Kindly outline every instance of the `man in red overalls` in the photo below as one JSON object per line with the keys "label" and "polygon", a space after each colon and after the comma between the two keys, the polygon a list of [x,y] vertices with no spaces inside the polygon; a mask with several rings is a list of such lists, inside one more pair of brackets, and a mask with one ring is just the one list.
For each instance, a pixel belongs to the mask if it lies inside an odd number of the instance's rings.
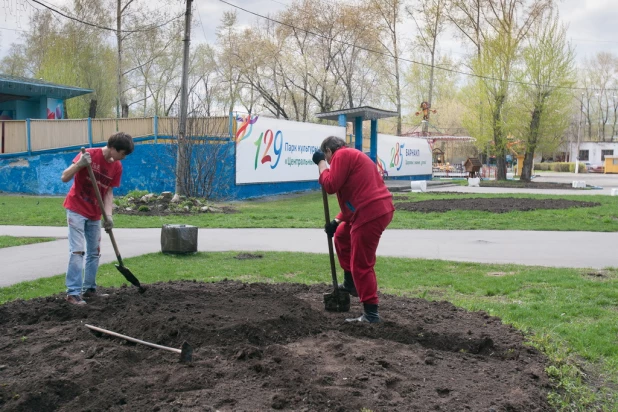
{"label": "man in red overalls", "polygon": [[325,224],[325,230],[328,235],[333,237],[340,265],[344,270],[344,283],[339,285],[340,289],[358,297],[363,304],[364,312],[359,318],[345,319],[349,321],[357,321],[375,323],[381,321],[378,311],[377,281],[374,269],[376,258],[376,252],[381,235],[391,221],[394,213],[394,207],[391,194],[384,183],[373,161],[363,152],[348,147],[343,139],[331,135],[323,141],[320,149],[314,153],[313,160],[319,167],[319,182],[330,195],[336,192],[341,212],[329,223]]}

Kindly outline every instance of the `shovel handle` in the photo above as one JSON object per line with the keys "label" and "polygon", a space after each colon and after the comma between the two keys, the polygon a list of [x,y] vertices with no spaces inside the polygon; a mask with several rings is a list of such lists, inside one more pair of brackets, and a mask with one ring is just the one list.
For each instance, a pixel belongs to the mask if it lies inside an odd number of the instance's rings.
{"label": "shovel handle", "polygon": [[[107,216],[105,212],[103,199],[102,199],[98,185],[94,173],[90,164],[88,162],[87,168],[90,179],[93,186],[94,190],[101,213],[104,221],[107,221]],[[111,230],[106,230],[107,234],[108,233],[120,266],[123,266],[122,258],[121,257],[113,234]],[[82,155],[87,152],[83,146],[81,150]]]}
{"label": "shovel handle", "polygon": [[[336,271],[332,238],[327,234],[327,238],[329,250],[330,264],[331,267],[332,281],[335,293],[339,293]],[[322,185],[322,194],[324,207],[325,221],[327,225],[330,221],[329,208],[328,199],[326,191]]]}
{"label": "shovel handle", "polygon": [[172,348],[148,342],[117,333],[112,331],[108,330],[102,328],[87,324],[84,325],[92,330],[107,334],[112,336],[124,339],[129,341],[146,345],[154,348],[166,350],[180,354],[182,352],[181,349]]}
{"label": "shovel handle", "polygon": [[[92,184],[94,188],[94,190],[98,203],[101,212],[103,217],[106,218],[106,215],[104,207],[104,203],[99,190],[97,181],[92,169],[92,167],[90,163],[88,163],[87,166],[88,173]],[[82,146],[81,151],[82,155],[86,154],[86,149]]]}

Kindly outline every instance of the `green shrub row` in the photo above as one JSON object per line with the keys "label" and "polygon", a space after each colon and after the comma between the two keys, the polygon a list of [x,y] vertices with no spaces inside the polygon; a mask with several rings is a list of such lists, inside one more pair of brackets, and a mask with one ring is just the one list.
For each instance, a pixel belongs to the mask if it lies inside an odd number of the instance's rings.
{"label": "green shrub row", "polygon": [[[575,162],[546,162],[544,163],[534,163],[534,170],[544,171],[565,172],[571,172],[571,173],[575,172]],[[580,162],[579,165],[579,173],[586,173],[586,168],[585,164]]]}

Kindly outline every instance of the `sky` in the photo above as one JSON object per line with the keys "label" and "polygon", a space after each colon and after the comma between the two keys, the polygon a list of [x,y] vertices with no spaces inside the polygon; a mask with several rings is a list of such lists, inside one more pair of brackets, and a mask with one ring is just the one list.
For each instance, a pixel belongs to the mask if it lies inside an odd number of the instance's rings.
{"label": "sky", "polygon": [[[559,0],[558,7],[562,21],[568,25],[568,37],[575,48],[577,58],[580,63],[592,58],[599,52],[611,52],[618,57],[618,7],[615,0]],[[0,58],[6,55],[11,44],[20,42],[19,36],[22,30],[28,30],[28,19],[35,10],[44,8],[31,0],[1,0],[0,5]],[[192,44],[205,43],[214,43],[216,36],[216,29],[224,12],[234,10],[234,8],[218,0],[194,0],[195,24],[192,29]],[[265,15],[283,10],[294,0],[225,0],[228,2],[259,14]],[[461,45],[448,32],[440,40],[441,53],[452,54],[455,59],[461,55]],[[169,7],[171,12],[180,14],[184,9],[185,2],[181,0],[147,0],[149,7]],[[240,25],[250,25],[260,18],[237,9]],[[56,8],[72,3],[72,0],[37,0]],[[315,0],[327,3],[343,0]],[[403,26],[411,27],[412,23],[408,23]],[[59,15],[58,19],[66,19]]]}

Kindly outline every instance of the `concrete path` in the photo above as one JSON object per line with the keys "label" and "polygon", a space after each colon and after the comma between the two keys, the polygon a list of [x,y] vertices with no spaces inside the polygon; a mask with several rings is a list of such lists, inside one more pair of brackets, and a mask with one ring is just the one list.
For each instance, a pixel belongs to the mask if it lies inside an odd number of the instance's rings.
{"label": "concrete path", "polygon": [[519,189],[502,188],[494,187],[471,187],[465,186],[454,185],[450,186],[444,186],[428,188],[427,192],[448,192],[467,193],[490,194],[515,194],[513,193],[525,194],[561,195],[559,196],[568,195],[585,195],[589,196],[594,195],[611,195],[611,188],[596,189],[580,189],[576,190],[572,189],[547,189],[540,193],[538,189],[527,189],[523,188]]}
{"label": "concrete path", "polygon": [[[392,229],[385,232],[379,246],[378,255],[383,256],[450,260],[463,262],[506,263],[555,267],[594,268],[614,267],[618,265],[615,248],[618,243],[618,233],[510,231],[474,231],[398,230]],[[0,226],[0,235],[38,237],[55,237],[59,240],[46,243],[0,249],[0,286],[6,286],[20,282],[65,273],[68,256],[67,228],[63,227],[42,227]],[[283,251],[314,253],[328,253],[325,234],[322,229],[198,229],[198,247],[200,251]],[[160,239],[161,229],[113,229],[123,259],[160,251]],[[108,236],[102,232],[102,263],[114,262],[116,258]]]}
{"label": "concrete path", "polygon": [[[601,189],[545,189],[541,190],[537,189],[511,188],[487,187],[473,187],[463,186],[456,184],[449,184],[449,180],[433,181],[428,182],[427,192],[446,192],[469,193],[496,194],[519,193],[555,195],[611,195],[612,189],[618,188],[618,175],[585,173],[581,174],[570,173],[542,172],[533,178],[533,182],[546,182],[572,184],[573,181],[584,181],[586,185],[599,187]],[[402,180],[387,180],[386,184],[393,192],[398,191],[410,191],[411,186],[410,181]]]}

